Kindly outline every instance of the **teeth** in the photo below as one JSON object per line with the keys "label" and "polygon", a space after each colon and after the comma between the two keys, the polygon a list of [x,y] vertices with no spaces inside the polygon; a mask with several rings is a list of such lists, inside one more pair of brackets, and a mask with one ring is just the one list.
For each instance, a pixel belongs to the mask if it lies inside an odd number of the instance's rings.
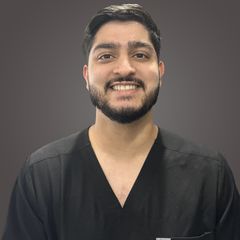
{"label": "teeth", "polygon": [[113,88],[113,90],[121,91],[128,90],[133,90],[137,88],[137,86],[135,85],[115,85],[111,88]]}

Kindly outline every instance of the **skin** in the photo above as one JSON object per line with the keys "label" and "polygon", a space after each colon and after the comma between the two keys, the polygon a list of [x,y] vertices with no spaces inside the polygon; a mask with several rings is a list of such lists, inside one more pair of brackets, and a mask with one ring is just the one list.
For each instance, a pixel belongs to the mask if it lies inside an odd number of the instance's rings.
{"label": "skin", "polygon": [[[89,55],[88,64],[84,65],[83,70],[83,76],[86,82],[86,88],[93,86],[99,91],[114,109],[127,108],[131,108],[136,109],[141,107],[144,100],[148,94],[160,84],[162,84],[162,77],[164,73],[164,62],[158,61],[157,56],[146,29],[142,24],[134,21],[128,21],[124,22],[118,21],[112,21],[103,25],[97,32]],[[123,124],[113,121],[96,108],[96,119],[95,123],[89,130],[89,137],[94,150],[99,162],[106,177],[121,206],[123,206],[132,187],[157,136],[157,128],[154,124],[151,110],[141,118],[131,123]],[[109,80],[128,76],[132,76],[142,80],[145,86],[134,89],[119,91],[115,91],[109,88],[105,91],[104,87]],[[124,82],[120,85],[125,85],[128,83]],[[121,84],[117,82],[113,84]]]}

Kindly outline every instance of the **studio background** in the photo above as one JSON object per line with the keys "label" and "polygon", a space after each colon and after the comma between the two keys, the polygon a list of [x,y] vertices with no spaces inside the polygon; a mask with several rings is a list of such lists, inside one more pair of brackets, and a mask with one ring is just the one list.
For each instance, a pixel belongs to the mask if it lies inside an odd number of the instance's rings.
{"label": "studio background", "polygon": [[[27,156],[36,149],[49,142],[83,129],[93,123],[95,115],[95,110],[91,104],[82,76],[82,68],[84,61],[81,45],[84,28],[91,16],[104,6],[115,3],[121,3],[125,1],[116,1],[90,0],[83,2],[79,1],[13,0],[1,0],[0,15],[0,106],[1,120],[0,149],[0,236],[4,227],[10,195],[16,178]],[[240,23],[239,4],[237,0],[162,0],[158,1],[148,0],[137,2],[143,5],[151,14],[159,26],[162,34],[162,58],[167,66],[158,102],[154,109],[156,122],[159,126],[181,135],[197,143],[203,144],[224,154],[232,169],[238,189],[240,189],[240,148],[239,144],[240,122],[240,97],[239,93],[240,85],[239,73],[240,65]]]}

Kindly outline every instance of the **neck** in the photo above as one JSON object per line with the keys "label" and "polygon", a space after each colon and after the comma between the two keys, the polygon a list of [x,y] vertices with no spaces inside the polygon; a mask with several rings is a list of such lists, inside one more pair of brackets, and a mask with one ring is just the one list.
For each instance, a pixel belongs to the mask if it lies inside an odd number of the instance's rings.
{"label": "neck", "polygon": [[102,148],[106,148],[106,146],[111,146],[111,151],[121,151],[126,152],[126,149],[131,149],[135,151],[140,149],[142,147],[151,143],[155,140],[158,131],[157,127],[153,123],[153,119],[151,111],[144,116],[140,119],[128,124],[122,124],[111,120],[98,110],[97,109],[96,117],[96,121],[94,125],[89,130],[90,141]]}

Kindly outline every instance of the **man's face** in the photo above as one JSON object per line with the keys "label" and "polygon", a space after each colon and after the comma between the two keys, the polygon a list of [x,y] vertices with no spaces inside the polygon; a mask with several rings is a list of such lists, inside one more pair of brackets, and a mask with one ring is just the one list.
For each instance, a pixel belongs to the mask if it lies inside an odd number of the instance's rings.
{"label": "man's face", "polygon": [[156,102],[161,82],[161,77],[164,71],[164,67],[163,62],[158,62],[157,56],[146,29],[142,24],[135,21],[128,21],[124,22],[118,21],[112,21],[103,25],[96,34],[89,56],[88,65],[83,66],[83,75],[86,81],[92,102],[100,110],[108,117],[113,120],[122,123],[128,123],[138,119],[147,113]]}

